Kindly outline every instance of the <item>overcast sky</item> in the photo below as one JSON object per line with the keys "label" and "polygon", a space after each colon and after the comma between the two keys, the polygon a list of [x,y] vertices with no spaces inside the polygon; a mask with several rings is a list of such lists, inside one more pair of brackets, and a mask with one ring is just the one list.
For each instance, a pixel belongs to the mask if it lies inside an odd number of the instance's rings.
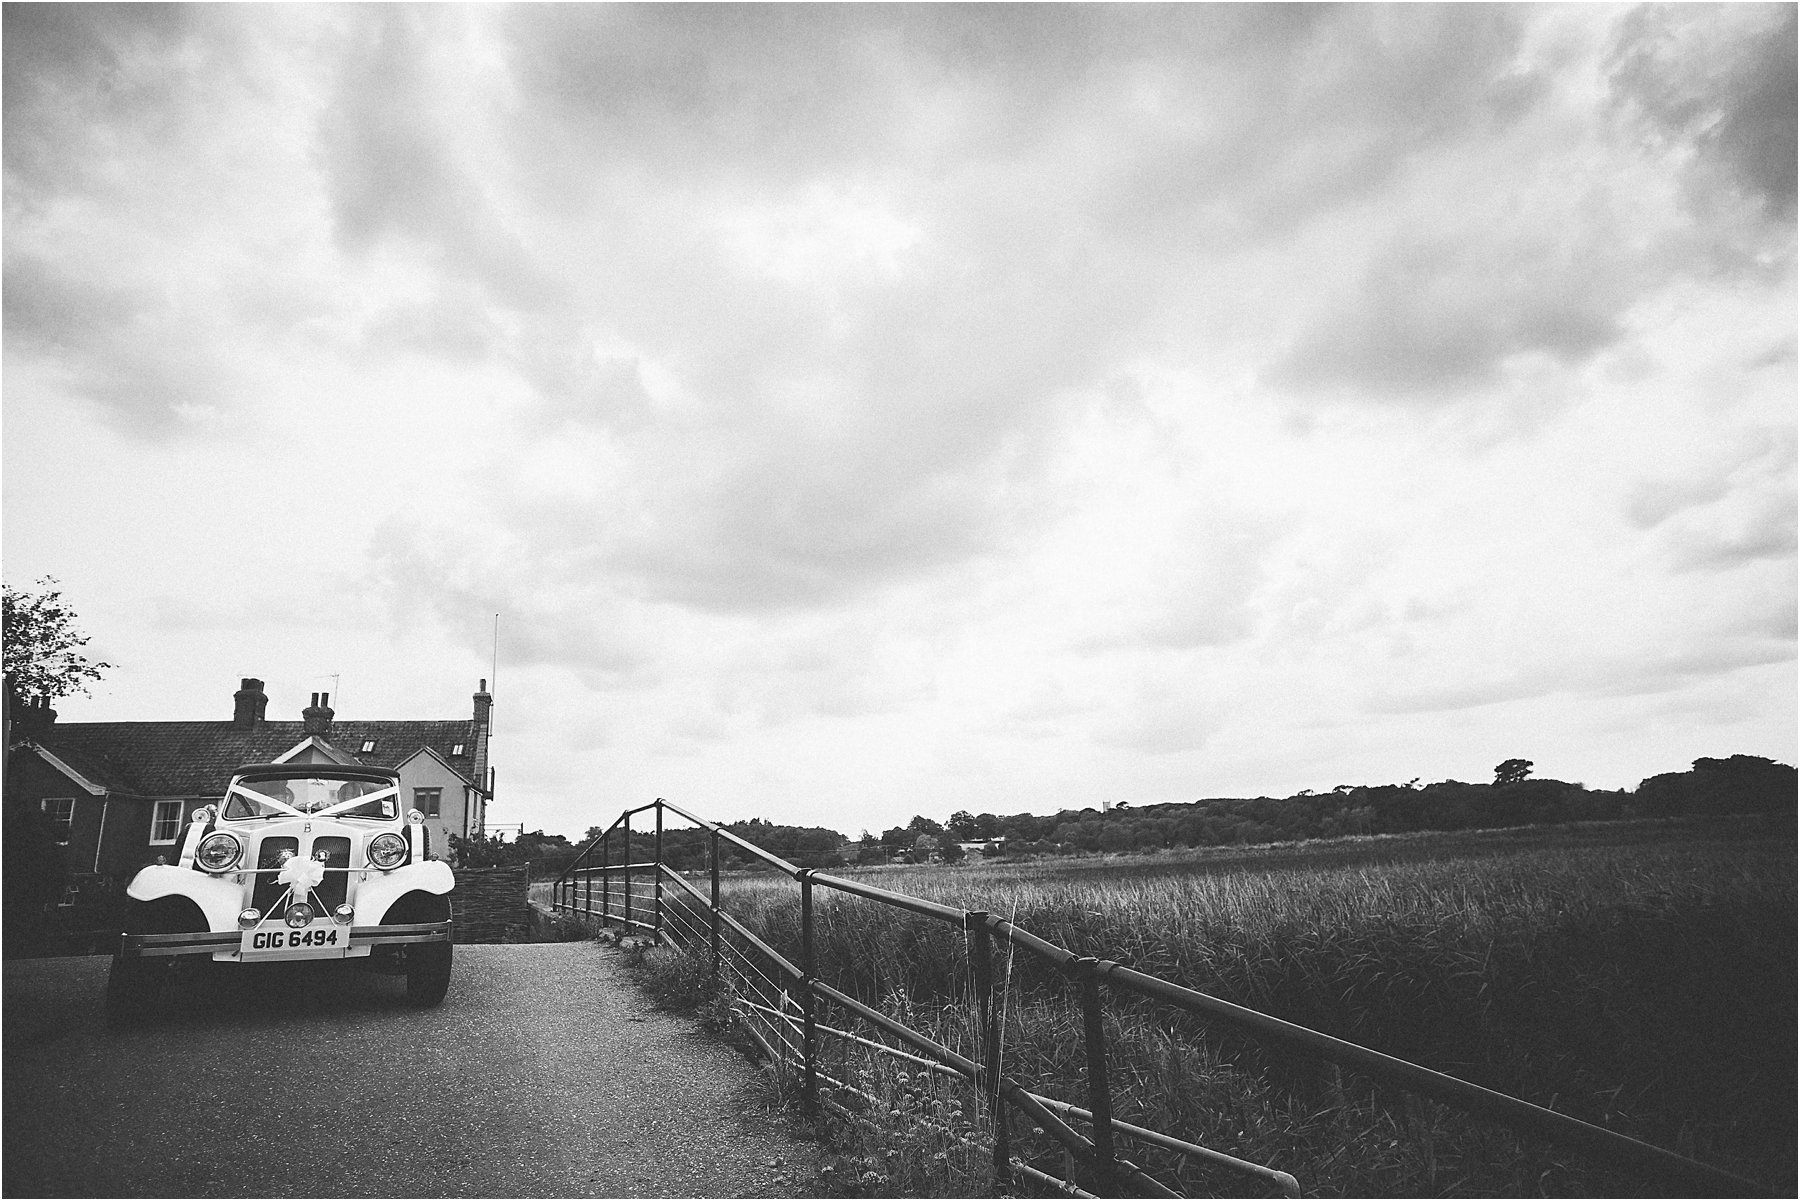
{"label": "overcast sky", "polygon": [[4,557],[10,584],[54,574],[111,671],[63,720],[228,719],[240,676],[267,680],[271,717],[290,719],[321,689],[344,719],[461,717],[480,677],[496,676],[497,821],[575,835],[625,806],[664,796],[706,815],[879,830],[919,813],[1036,811],[1450,778],[1485,782],[1502,758],[1531,758],[1538,774],[1612,788],[1732,752],[1796,760],[1795,7],[1652,7],[127,6],[4,6]]}

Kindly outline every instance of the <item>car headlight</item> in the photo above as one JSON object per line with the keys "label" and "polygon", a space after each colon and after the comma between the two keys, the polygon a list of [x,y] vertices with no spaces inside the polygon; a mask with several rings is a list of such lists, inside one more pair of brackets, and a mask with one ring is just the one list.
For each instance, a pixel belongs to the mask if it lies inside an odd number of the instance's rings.
{"label": "car headlight", "polygon": [[233,835],[222,832],[215,832],[201,841],[196,853],[196,860],[204,870],[221,873],[230,869],[238,862],[242,852],[241,844]]}
{"label": "car headlight", "polygon": [[310,905],[303,902],[292,904],[288,909],[284,919],[289,926],[297,929],[307,926],[313,920],[314,912]]}
{"label": "car headlight", "polygon": [[400,866],[406,860],[408,849],[405,840],[395,833],[388,832],[376,835],[367,845],[366,852],[368,862],[378,869],[387,870]]}

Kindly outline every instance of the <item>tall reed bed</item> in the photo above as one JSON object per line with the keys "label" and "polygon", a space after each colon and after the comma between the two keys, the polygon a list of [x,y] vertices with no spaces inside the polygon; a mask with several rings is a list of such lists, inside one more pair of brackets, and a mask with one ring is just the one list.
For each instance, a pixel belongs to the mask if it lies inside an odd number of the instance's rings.
{"label": "tall reed bed", "polygon": [[[1792,824],[1750,820],[1723,826],[1645,826],[1342,842],[1249,855],[886,871],[871,882],[960,908],[989,910],[1080,954],[1098,955],[1790,1188],[1794,1177],[1795,853]],[[1317,1196],[1654,1191],[1657,1182],[1630,1180],[1576,1157],[1230,1033],[1168,1008],[1113,992],[1105,1021],[1118,1117],[1292,1172]],[[977,1051],[965,935],[952,928],[822,887],[815,890],[815,958],[821,978],[974,1056]],[[1079,1012],[1068,984],[1036,959],[1019,953],[1003,965],[1007,1072],[1039,1092],[1084,1104]],[[791,880],[734,880],[727,907],[778,950],[798,956],[799,898]],[[1256,1195],[1266,1184],[1133,1147],[1137,1160],[1188,1190]],[[838,1070],[887,1083],[868,1095],[893,1099],[892,1071],[846,1057]],[[1026,1128],[1016,1131],[1024,1153],[1057,1172],[1060,1152]]]}

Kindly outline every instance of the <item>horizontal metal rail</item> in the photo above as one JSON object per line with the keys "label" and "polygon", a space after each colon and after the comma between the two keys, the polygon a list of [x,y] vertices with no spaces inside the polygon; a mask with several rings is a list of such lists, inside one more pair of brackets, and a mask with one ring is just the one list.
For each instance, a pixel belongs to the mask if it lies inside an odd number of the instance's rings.
{"label": "horizontal metal rail", "polygon": [[[1019,1111],[1089,1170],[1102,1196],[1123,1188],[1137,1195],[1179,1195],[1113,1150],[1115,1134],[1185,1157],[1263,1179],[1291,1197],[1300,1193],[1293,1175],[1112,1117],[1108,1083],[1101,984],[1301,1050],[1369,1077],[1550,1141],[1581,1148],[1620,1167],[1687,1184],[1697,1191],[1731,1196],[1772,1195],[1766,1185],[1565,1114],[1106,960],[1080,955],[988,913],[968,911],[796,865],[664,799],[625,811],[578,853],[550,888],[554,908],[652,932],[700,954],[709,945],[714,972],[728,971],[744,993],[782,1002],[780,1009],[741,997],[733,1015],[772,1061],[801,1069],[806,1103],[815,1103],[819,1081],[851,1087],[819,1072],[814,1045],[820,1033],[909,1061],[984,1089],[990,1105]],[[959,927],[968,938],[974,1000],[982,1007],[984,1063],[978,1063],[817,978],[813,967],[813,886],[823,887]],[[1000,1071],[988,947],[995,937],[1036,956],[1073,981],[1081,995],[1090,1101],[1088,1109],[1034,1093]],[[720,905],[720,846],[725,844],[800,883],[802,962],[796,965]],[[705,872],[679,871],[664,860],[664,814],[681,816],[709,836],[711,860]],[[1095,1196],[1012,1155],[1003,1112],[995,1111],[995,1174],[1021,1176],[1075,1196]],[[816,1021],[813,998],[825,999],[905,1046],[910,1052]],[[654,840],[654,860],[610,863],[611,837],[622,829],[627,860],[635,839]],[[655,833],[631,831],[631,816],[654,809]],[[632,916],[636,901],[653,907],[653,922]],[[737,945],[740,941],[782,979],[769,976]],[[1094,1137],[1082,1136],[1060,1114],[1089,1124]],[[755,1027],[761,1019],[782,1051]],[[679,890],[673,901],[665,896],[665,881]],[[597,912],[593,880],[602,878]],[[696,882],[710,880],[710,897]]]}
{"label": "horizontal metal rail", "polygon": [[[1290,1174],[1114,1118],[1111,1123],[1114,1130],[1136,1139],[1183,1155],[1201,1158],[1239,1173],[1261,1177],[1280,1188],[1284,1197],[1295,1198],[1302,1196],[1298,1180]],[[1093,1117],[1091,1111],[1039,1094],[1032,1094],[1039,1102],[1061,1113],[1067,1113],[1091,1124]]]}

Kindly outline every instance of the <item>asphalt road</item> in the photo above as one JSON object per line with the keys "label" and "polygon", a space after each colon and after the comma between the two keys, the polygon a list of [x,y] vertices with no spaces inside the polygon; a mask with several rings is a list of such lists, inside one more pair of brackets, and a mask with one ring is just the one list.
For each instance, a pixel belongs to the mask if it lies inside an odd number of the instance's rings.
{"label": "asphalt road", "polygon": [[448,998],[435,1011],[408,1008],[401,979],[345,972],[341,964],[284,965],[256,976],[239,967],[187,990],[176,1013],[143,1028],[111,1034],[103,1025],[102,998],[109,960],[99,957],[5,961],[3,1026],[4,1143],[0,1183],[6,1197],[528,1197],[789,1196],[813,1174],[818,1150],[787,1135],[762,1102],[752,1065],[681,1018],[648,1010],[613,950],[590,943],[459,946]]}

